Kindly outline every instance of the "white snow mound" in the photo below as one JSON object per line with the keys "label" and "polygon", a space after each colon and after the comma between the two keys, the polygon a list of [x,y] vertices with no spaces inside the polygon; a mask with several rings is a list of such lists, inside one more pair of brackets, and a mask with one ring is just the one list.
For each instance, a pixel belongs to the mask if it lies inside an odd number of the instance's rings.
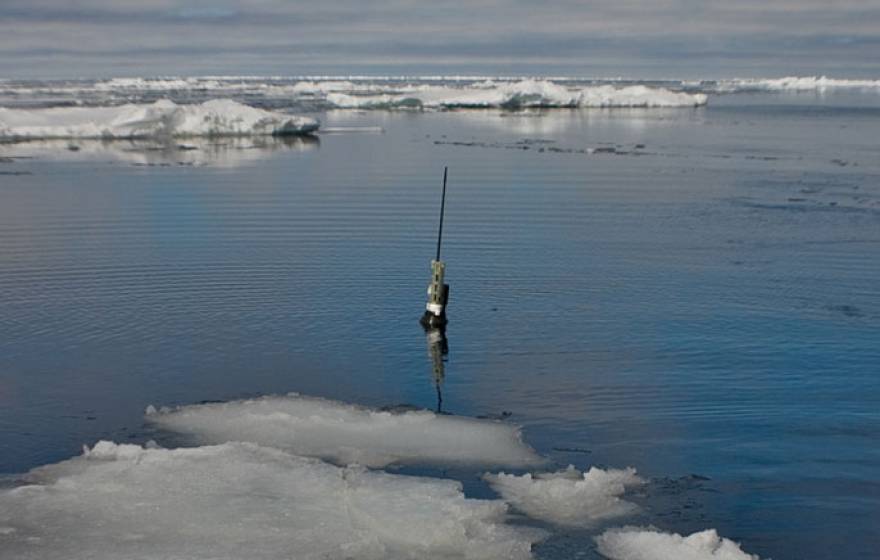
{"label": "white snow mound", "polygon": [[374,472],[358,467],[343,468],[252,444],[232,443],[217,446],[168,450],[102,441],[77,458],[33,470],[28,476],[28,485],[0,491],[0,558],[21,560],[156,559],[222,560],[298,558],[411,559],[423,558],[528,559],[532,543],[541,536],[535,531],[504,525],[506,506],[502,501],[466,499],[458,482]]}
{"label": "white snow mound", "polygon": [[571,88],[546,80],[528,80],[513,82],[500,82],[488,81],[461,87],[426,85],[409,87],[403,92],[374,94],[366,93],[350,94],[331,90],[326,93],[326,99],[330,104],[340,108],[427,108],[432,109],[455,108],[517,108],[540,107],[582,108],[641,107],[692,107],[707,104],[707,95],[699,93],[693,94],[639,85],[620,87],[605,85]]}
{"label": "white snow mound", "polygon": [[321,458],[340,464],[359,464],[371,467],[381,467],[391,464],[450,464],[461,463],[491,465],[526,466],[544,462],[537,454],[523,442],[518,427],[501,422],[442,415],[427,411],[386,412],[329,400],[291,394],[286,396],[270,396],[248,400],[185,406],[172,409],[148,409],[146,416],[148,421],[164,429],[194,436],[201,444],[222,443],[230,441],[246,441],[279,448],[301,455]]}
{"label": "white snow mound", "polygon": [[625,527],[608,530],[595,538],[600,554],[612,560],[760,560],[758,556],[745,553],[736,542],[720,537],[714,528],[694,533],[686,537],[677,534],[661,532],[650,528]]}
{"label": "white snow mound", "polygon": [[68,107],[27,110],[0,108],[0,140],[57,139],[80,138],[123,139],[163,137],[281,135],[306,134],[317,130],[320,124],[314,119],[257,109],[228,99],[217,99],[194,105],[180,105],[168,100],[161,100],[151,104],[139,105],[130,104],[112,107]]}
{"label": "white snow mound", "polygon": [[564,526],[587,527],[598,521],[632,513],[639,509],[636,505],[619,498],[630,488],[644,483],[633,468],[604,470],[593,467],[586,474],[570,466],[566,469],[555,473],[529,474],[518,476],[503,473],[483,475],[485,479],[495,491],[518,510],[533,518]]}

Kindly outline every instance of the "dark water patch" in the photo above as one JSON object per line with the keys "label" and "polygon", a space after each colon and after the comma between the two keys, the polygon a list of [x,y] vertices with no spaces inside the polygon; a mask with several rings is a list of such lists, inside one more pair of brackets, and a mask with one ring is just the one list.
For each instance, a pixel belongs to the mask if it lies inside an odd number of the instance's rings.
{"label": "dark water patch", "polygon": [[833,312],[839,313],[847,317],[858,318],[863,317],[864,313],[857,307],[852,305],[844,304],[830,304],[825,306],[825,310],[826,309]]}
{"label": "dark water patch", "polygon": [[779,211],[800,213],[809,212],[832,212],[877,214],[872,203],[864,204],[865,200],[860,205],[843,204],[836,200],[824,201],[800,199],[793,200],[789,199],[785,202],[760,201],[751,198],[739,197],[729,201],[731,205],[759,210]]}

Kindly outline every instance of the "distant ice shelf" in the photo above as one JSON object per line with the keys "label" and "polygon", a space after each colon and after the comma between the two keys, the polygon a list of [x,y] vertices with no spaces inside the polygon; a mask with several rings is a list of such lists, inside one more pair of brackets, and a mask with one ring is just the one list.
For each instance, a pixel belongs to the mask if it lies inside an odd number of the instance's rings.
{"label": "distant ice shelf", "polygon": [[129,104],[118,106],[88,107],[61,107],[31,110],[0,108],[0,139],[9,141],[35,139],[84,139],[89,138],[112,139],[134,139],[164,137],[295,135],[315,132],[319,127],[318,121],[314,119],[258,109],[227,99],[217,99],[194,105],[180,105],[168,100],[161,100],[151,104]]}
{"label": "distant ice shelf", "polygon": [[523,442],[518,427],[504,422],[436,414],[427,410],[396,412],[382,411],[324,399],[291,394],[284,396],[269,396],[256,399],[157,409],[147,408],[146,420],[163,429],[193,436],[199,443],[214,444],[232,441],[246,441],[279,448],[301,455],[321,458],[343,465],[356,463],[371,467],[381,467],[392,464],[468,464],[524,467],[542,464],[544,460]]}

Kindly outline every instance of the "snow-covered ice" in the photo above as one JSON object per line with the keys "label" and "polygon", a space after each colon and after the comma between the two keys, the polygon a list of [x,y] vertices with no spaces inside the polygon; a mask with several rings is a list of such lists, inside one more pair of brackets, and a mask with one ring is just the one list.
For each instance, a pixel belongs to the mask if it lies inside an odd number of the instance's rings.
{"label": "snow-covered ice", "polygon": [[262,106],[309,111],[335,109],[405,109],[432,110],[478,108],[654,108],[693,107],[708,104],[708,95],[762,92],[857,90],[880,92],[880,79],[853,79],[822,76],[792,76],[773,78],[753,78],[682,80],[673,78],[647,81],[635,79],[607,78],[484,76],[219,76],[169,77],[133,77],[98,80],[0,80],[0,105],[23,108],[35,106],[47,107],[75,105],[106,108],[126,103],[147,106],[158,97],[190,104],[228,98]]}
{"label": "snow-covered ice", "polygon": [[790,76],[781,78],[759,79],[747,79],[719,80],[718,85],[719,91],[735,92],[745,90],[790,91],[802,91],[834,89],[880,89],[880,80],[862,79],[847,79],[831,78],[824,76],[814,76],[804,77]]}
{"label": "snow-covered ice", "polygon": [[484,479],[510,504],[530,517],[565,526],[590,526],[597,521],[633,513],[638,509],[636,505],[620,498],[627,490],[644,482],[632,468],[603,470],[594,467],[584,473],[571,466],[564,470],[552,473],[530,474],[519,476],[504,473],[484,475]]}
{"label": "snow-covered ice", "polygon": [[380,467],[392,464],[454,464],[461,463],[487,465],[526,466],[538,464],[543,461],[522,439],[518,427],[502,422],[435,414],[429,411],[408,411],[400,413],[375,410],[330,400],[291,394],[284,396],[268,396],[257,399],[184,406],[172,409],[148,408],[146,416],[148,421],[164,429],[194,436],[201,443],[211,444],[232,441],[246,441],[280,448],[301,455],[323,458],[339,464],[359,464],[372,467]]}
{"label": "snow-covered ice", "polygon": [[168,559],[206,560],[355,558],[362,559],[408,558],[529,559],[531,544],[541,537],[537,531],[505,525],[507,507],[502,501],[466,499],[459,482],[369,471],[361,467],[343,468],[248,443],[168,450],[102,441],[76,458],[36,469],[26,476],[27,485],[0,491],[0,556],[3,560]]}
{"label": "snow-covered ice", "polygon": [[759,560],[759,556],[745,553],[736,542],[720,537],[714,528],[694,533],[686,537],[678,534],[662,532],[651,528],[626,527],[610,529],[595,538],[600,554],[612,560]]}
{"label": "snow-covered ice", "polygon": [[698,93],[693,94],[640,85],[621,87],[605,85],[572,88],[545,80],[524,80],[515,82],[500,82],[488,81],[464,86],[438,85],[425,85],[409,87],[400,92],[372,94],[368,93],[349,94],[333,90],[326,93],[328,104],[342,108],[514,108],[541,107],[579,108],[642,107],[691,107],[707,104],[707,95]]}
{"label": "snow-covered ice", "polygon": [[210,136],[288,135],[309,133],[318,130],[319,123],[314,119],[257,109],[228,99],[217,99],[194,105],[180,105],[168,100],[161,100],[151,104],[139,105],[132,104],[107,107],[63,107],[31,110],[0,108],[0,139],[11,140],[66,138],[136,138]]}

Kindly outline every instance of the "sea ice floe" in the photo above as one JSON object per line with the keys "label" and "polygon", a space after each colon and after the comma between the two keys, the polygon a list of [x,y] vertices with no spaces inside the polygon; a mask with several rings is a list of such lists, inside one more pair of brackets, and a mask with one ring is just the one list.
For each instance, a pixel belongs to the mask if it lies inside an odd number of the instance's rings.
{"label": "sea ice floe", "polygon": [[180,105],[168,100],[161,100],[151,104],[95,107],[62,107],[31,110],[0,108],[0,140],[88,138],[115,139],[202,136],[235,136],[268,135],[278,136],[310,133],[318,129],[319,123],[314,119],[258,109],[227,99],[217,99],[194,105]]}
{"label": "sea ice floe", "polygon": [[398,92],[373,94],[359,93],[354,95],[337,91],[328,91],[325,98],[329,104],[342,108],[515,108],[538,107],[582,108],[639,107],[691,107],[707,104],[706,94],[677,92],[666,89],[639,85],[620,87],[609,85],[602,85],[582,87],[569,87],[546,80],[533,80],[529,79],[513,82],[498,82],[490,81],[463,86],[435,85],[424,85],[408,87]]}
{"label": "sea ice floe", "polygon": [[485,479],[495,491],[518,510],[533,518],[560,525],[585,527],[602,520],[632,513],[638,509],[636,505],[620,498],[627,490],[644,482],[632,468],[603,470],[594,467],[584,473],[571,466],[564,470],[551,473],[516,475],[502,473],[483,475]]}
{"label": "sea ice floe", "polygon": [[296,558],[301,559],[408,559],[412,558],[527,559],[539,532],[504,524],[507,507],[502,501],[466,499],[456,481],[396,475],[354,467],[340,468],[318,460],[295,456],[280,450],[244,443],[169,450],[101,441],[77,458],[36,469],[26,476],[26,485],[0,491],[0,557],[4,560],[156,559],[223,560]]}
{"label": "sea ice floe", "polygon": [[820,91],[828,89],[861,89],[865,90],[880,89],[880,80],[862,79],[847,79],[831,78],[824,76],[816,76],[804,77],[790,76],[781,78],[763,79],[742,79],[720,80],[717,89],[721,92],[731,92],[757,90],[776,91],[806,91],[815,90]]}
{"label": "sea ice floe", "polygon": [[745,553],[736,542],[720,537],[714,528],[694,533],[686,537],[678,534],[662,532],[651,528],[624,527],[608,530],[595,538],[600,554],[612,560],[759,560],[758,556]]}
{"label": "sea ice floe", "polygon": [[381,467],[392,464],[461,464],[527,466],[543,463],[542,459],[523,441],[518,427],[503,422],[441,415],[428,411],[387,412],[324,399],[291,394],[284,396],[268,396],[257,399],[184,406],[172,409],[148,407],[146,417],[149,422],[163,429],[193,436],[201,443],[212,444],[234,441],[246,441],[279,448],[301,455],[322,458],[340,464],[359,464],[371,467]]}

